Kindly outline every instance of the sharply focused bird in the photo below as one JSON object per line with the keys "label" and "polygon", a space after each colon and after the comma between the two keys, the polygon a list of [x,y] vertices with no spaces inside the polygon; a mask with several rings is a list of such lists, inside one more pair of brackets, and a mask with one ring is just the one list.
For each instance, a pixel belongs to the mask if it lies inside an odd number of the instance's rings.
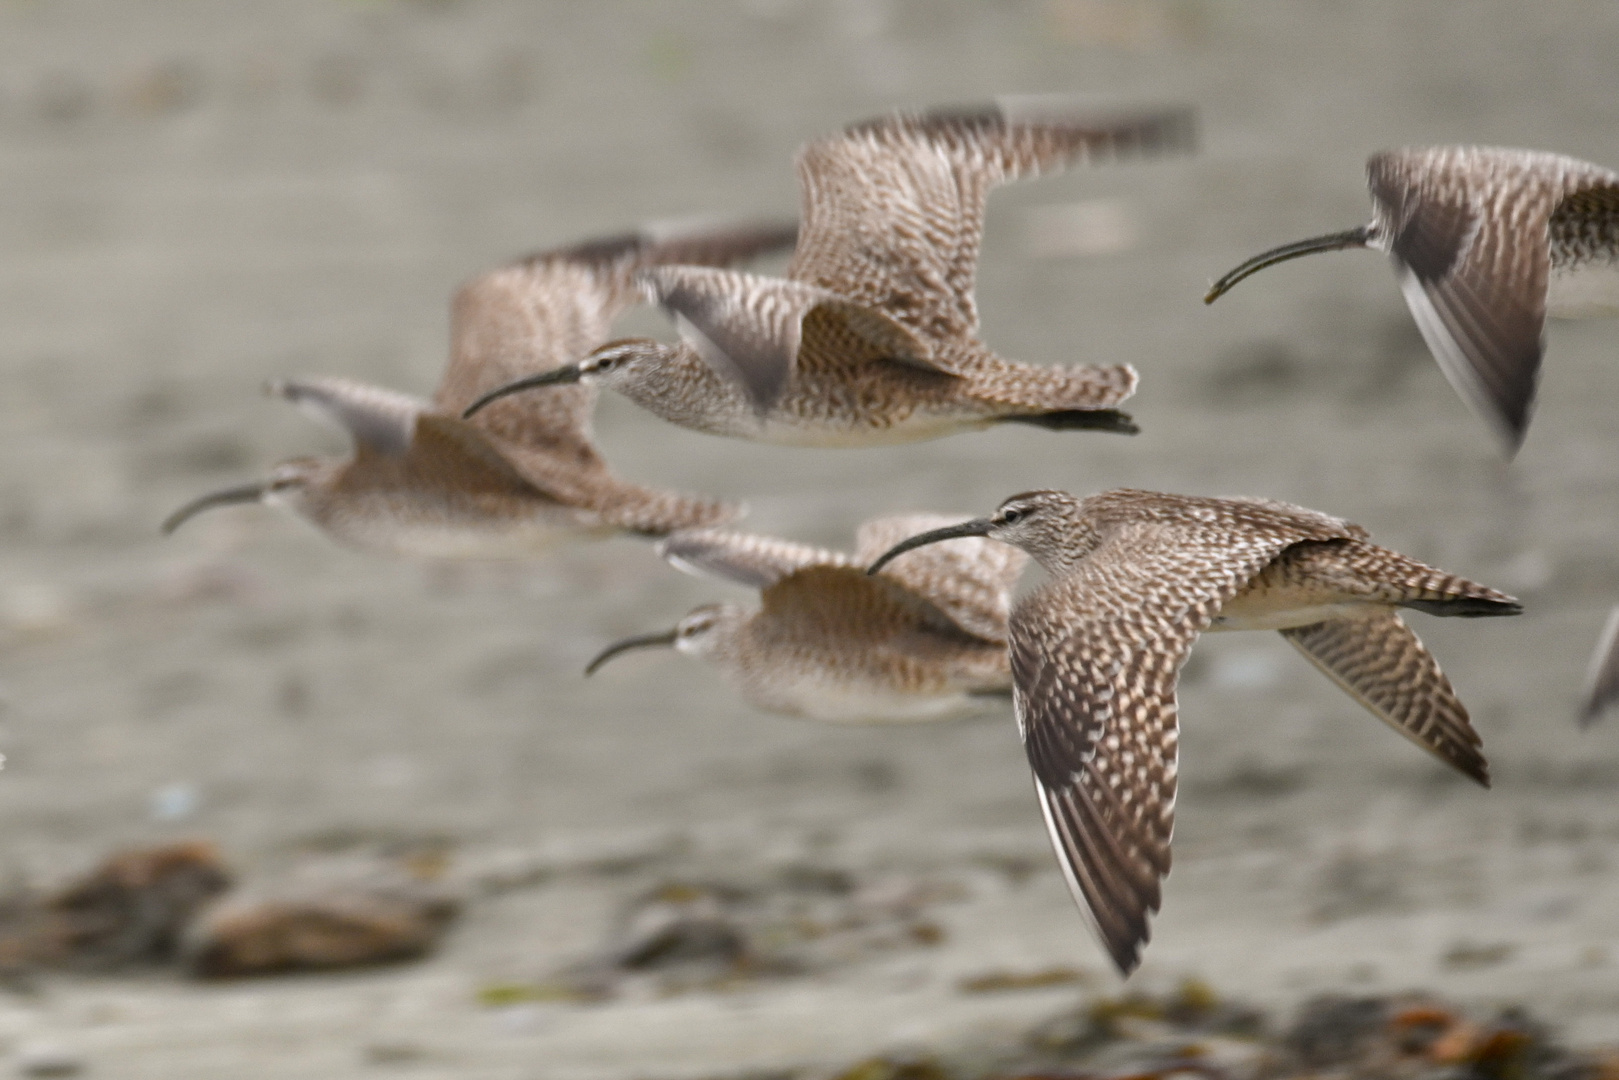
{"label": "sharply focused bird", "polygon": [[177,510],[162,525],[168,534],[201,510],[235,503],[262,502],[286,506],[344,544],[393,554],[437,558],[509,558],[532,554],[561,540],[624,533],[654,536],[731,520],[741,512],[733,505],[634,485],[613,474],[592,443],[591,418],[597,392],[584,384],[499,404],[469,422],[459,415],[477,396],[523,372],[569,365],[607,337],[613,317],[642,297],[632,278],[639,269],[668,262],[722,265],[792,246],[797,228],[782,224],[710,225],[664,231],[649,230],[545,252],[475,278],[460,289],[452,306],[452,358],[432,402],[335,377],[272,382],[267,390],[308,408],[353,436],[354,452],[348,459],[300,457],[276,466],[267,480],[206,495]]}
{"label": "sharply focused bird", "polygon": [[894,546],[869,569],[889,574],[891,561],[914,548],[964,537],[987,537],[1017,546],[1035,558],[1053,579],[1017,602],[1009,621],[1015,712],[1051,838],[1071,891],[1121,972],[1134,970],[1160,904],[1160,881],[1169,871],[1178,756],[1177,678],[1192,645],[1203,630],[1277,630],[1336,683],[1393,728],[1481,785],[1488,786],[1487,766],[1467,712],[1433,658],[1396,612],[1401,606],[1443,616],[1513,615],[1522,610],[1515,599],[1373,544],[1362,527],[1302,507],[1261,499],[1218,499],[1119,489],[1082,499],[1056,490],[1013,495],[992,516],[923,533]]}
{"label": "sharply focused bird", "polygon": [[865,446],[917,441],[1007,422],[1134,433],[1133,421],[1114,407],[1134,393],[1138,377],[1131,366],[1032,366],[1002,359],[980,340],[974,287],[987,193],[998,184],[1081,161],[1123,159],[1191,148],[1194,122],[1188,109],[1149,109],[1107,115],[1050,99],[1008,99],[988,107],[887,115],[808,144],[797,157],[803,214],[799,242],[784,279],[687,266],[658,266],[639,275],[644,288],[675,318],[683,340],[676,345],[636,338],[605,344],[577,363],[534,375],[485,394],[466,414],[515,392],[585,382],[608,386],[669,421],[704,432],[792,445]]}
{"label": "sharply focused bird", "polygon": [[974,537],[952,541],[880,576],[866,575],[864,565],[905,537],[962,519],[924,514],[873,519],[860,527],[854,557],[764,536],[721,530],[679,532],[660,543],[658,552],[676,566],[760,589],[760,609],[717,603],[696,608],[669,631],[627,638],[608,647],[589,663],[587,675],[626,650],[657,646],[671,647],[714,663],[747,701],[764,710],[838,722],[894,722],[930,720],[984,709],[987,698],[1007,698],[1011,686],[1006,639],[1010,590],[1027,560],[1021,551]]}
{"label": "sharply focused bird", "polygon": [[1501,437],[1510,456],[1521,445],[1530,420],[1542,357],[1545,318],[1619,314],[1619,173],[1565,156],[1526,150],[1457,146],[1401,149],[1374,154],[1366,165],[1374,209],[1371,222],[1358,228],[1288,244],[1249,259],[1219,279],[1204,298],[1210,304],[1250,274],[1279,262],[1320,251],[1367,247],[1391,254],[1404,297],[1428,346],[1452,385]]}

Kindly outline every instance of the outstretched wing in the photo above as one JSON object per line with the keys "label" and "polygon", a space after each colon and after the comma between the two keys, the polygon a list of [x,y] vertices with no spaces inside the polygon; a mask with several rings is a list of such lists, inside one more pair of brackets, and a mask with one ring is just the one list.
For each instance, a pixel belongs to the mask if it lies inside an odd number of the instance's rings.
{"label": "outstretched wing", "polygon": [[[1177,518],[1103,520],[1099,544],[1074,570],[1019,604],[1010,623],[1016,713],[1051,838],[1071,891],[1122,973],[1134,969],[1160,901],[1160,879],[1168,872],[1176,783],[1178,734],[1175,690],[1179,671],[1193,643],[1228,599],[1288,546],[1314,532],[1331,532],[1330,520],[1292,522],[1269,507],[1236,504],[1222,517],[1214,500],[1188,500]],[[1262,510],[1266,526],[1254,529],[1243,516]],[[1120,505],[1141,493],[1110,493]]]}
{"label": "outstretched wing", "polygon": [[1415,633],[1392,611],[1364,618],[1334,620],[1283,630],[1279,633],[1344,690],[1391,727],[1444,762],[1484,786],[1489,787],[1488,765],[1480,750],[1482,742],[1449,681]]}
{"label": "outstretched wing", "polygon": [[1525,435],[1534,401],[1542,354],[1554,211],[1566,203],[1557,230],[1567,233],[1585,204],[1579,193],[1593,187],[1612,186],[1617,177],[1605,170],[1555,155],[1477,147],[1445,147],[1380,153],[1368,160],[1369,187],[1391,229],[1390,247],[1403,293],[1427,344],[1452,385],[1515,452]]}
{"label": "outstretched wing", "polygon": [[[880,574],[900,582],[941,610],[965,632],[993,643],[1007,640],[1011,592],[1028,560],[1027,554],[1010,545],[980,537],[963,537],[921,547],[886,566]],[[965,521],[969,515],[910,514],[878,518],[862,523],[857,533],[855,564],[867,566],[901,541],[927,531]]]}
{"label": "outstretched wing", "polygon": [[271,381],[265,385],[266,392],[293,402],[323,421],[351,435],[358,453],[370,452],[391,456],[401,456],[410,448],[417,418],[426,408],[426,403],[407,395],[346,379],[321,377],[315,378]]}
{"label": "outstretched wing", "polygon": [[758,411],[766,411],[781,398],[802,355],[833,356],[847,364],[866,360],[890,360],[921,368],[935,368],[929,347],[904,326],[881,313],[851,303],[819,287],[785,279],[691,266],[667,266],[647,270],[638,277],[652,298],[674,317],[682,336],[718,373],[738,384]]}
{"label": "outstretched wing", "polygon": [[800,569],[812,566],[854,566],[848,557],[840,553],[763,535],[720,529],[691,529],[674,534],[657,545],[658,554],[678,569],[700,576],[710,576],[763,590]]}
{"label": "outstretched wing", "polygon": [[798,156],[802,217],[800,239],[787,275],[889,315],[927,340],[972,336],[979,324],[973,293],[986,198],[996,184],[1081,161],[1112,159],[1189,149],[1194,141],[1192,112],[1182,107],[1105,112],[1062,98],[1007,99],[988,105],[920,113],[900,113],[858,124],[807,145]]}
{"label": "outstretched wing", "polygon": [[[712,222],[665,229],[649,228],[623,236],[597,240],[542,253],[476,277],[460,288],[452,304],[452,358],[434,398],[435,409],[456,417],[483,393],[520,378],[572,363],[608,338],[613,317],[641,298],[633,276],[642,268],[667,262],[722,266],[793,245],[797,226],[782,223],[716,224]],[[589,386],[574,384],[498,401],[479,413],[477,423],[501,437],[527,446],[569,450],[591,459],[590,418],[596,394]]]}

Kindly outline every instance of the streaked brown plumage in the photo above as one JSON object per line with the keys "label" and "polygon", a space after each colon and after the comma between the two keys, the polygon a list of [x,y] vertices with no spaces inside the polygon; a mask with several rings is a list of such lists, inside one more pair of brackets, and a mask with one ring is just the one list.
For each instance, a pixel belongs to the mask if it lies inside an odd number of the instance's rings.
{"label": "streaked brown plumage", "polygon": [[980,340],[973,292],[986,198],[995,185],[1081,161],[1121,158],[1187,149],[1192,141],[1192,115],[1185,109],[1142,110],[1108,116],[1060,100],[1009,101],[967,110],[893,114],[808,144],[798,155],[803,220],[798,247],[784,279],[684,266],[655,267],[639,276],[646,289],[675,317],[684,341],[673,346],[639,338],[605,345],[572,368],[519,381],[486,398],[575,380],[599,381],[674,423],[715,434],[798,445],[863,446],[921,440],[1005,422],[1023,422],[1051,428],[1135,431],[1132,421],[1114,408],[1133,393],[1138,377],[1129,365],[1048,367],[1015,363],[997,356]]}
{"label": "streaked brown plumage", "polygon": [[1562,155],[1514,149],[1459,146],[1403,149],[1375,154],[1367,162],[1374,217],[1367,226],[1284,246],[1251,258],[1222,277],[1204,298],[1209,304],[1256,270],[1306,253],[1367,246],[1391,254],[1403,293],[1426,342],[1452,385],[1502,438],[1510,455],[1521,445],[1533,407],[1542,355],[1545,318],[1619,314],[1619,173]]}
{"label": "streaked brown plumage", "polygon": [[1276,629],[1380,719],[1480,784],[1488,785],[1487,767],[1467,713],[1435,662],[1395,611],[1402,607],[1455,616],[1517,614],[1520,605],[1510,597],[1373,545],[1361,527],[1297,506],[1259,499],[1214,499],[1118,489],[1083,499],[1052,490],[1013,496],[993,516],[913,537],[876,560],[873,572],[912,548],[960,536],[987,536],[1023,548],[1052,574],[1051,582],[1017,602],[1010,619],[1010,648],[1017,717],[1053,843],[1073,893],[1122,973],[1134,969],[1160,902],[1160,879],[1168,873],[1177,770],[1178,725],[1175,689],[1180,666],[1204,630]]}
{"label": "streaked brown plumage", "polygon": [[273,382],[268,389],[335,422],[354,438],[354,455],[346,459],[298,458],[278,466],[267,481],[204,496],[173,514],[163,526],[168,533],[200,509],[237,502],[283,503],[342,543],[395,554],[445,558],[504,558],[531,554],[559,540],[624,532],[653,535],[730,520],[740,513],[733,505],[629,484],[612,473],[591,442],[591,419],[596,391],[584,384],[496,404],[470,422],[459,415],[480,394],[536,367],[554,369],[576,360],[606,338],[613,317],[640,298],[633,274],[661,262],[725,264],[792,245],[796,230],[790,225],[708,225],[662,235],[648,231],[545,252],[479,276],[458,290],[452,309],[452,358],[432,402],[337,378]]}
{"label": "streaked brown plumage", "polygon": [[587,674],[624,650],[647,646],[669,646],[713,662],[746,699],[760,709],[838,722],[892,722],[930,720],[984,707],[980,698],[1011,692],[1006,642],[1010,590],[1027,558],[1019,551],[979,539],[966,539],[931,550],[924,559],[876,577],[865,574],[863,565],[907,535],[962,518],[913,515],[875,519],[859,528],[855,557],[775,539],[719,529],[676,533],[661,543],[658,551],[675,566],[761,589],[761,608],[709,604],[692,611],[671,631],[628,638],[605,649],[589,666]]}

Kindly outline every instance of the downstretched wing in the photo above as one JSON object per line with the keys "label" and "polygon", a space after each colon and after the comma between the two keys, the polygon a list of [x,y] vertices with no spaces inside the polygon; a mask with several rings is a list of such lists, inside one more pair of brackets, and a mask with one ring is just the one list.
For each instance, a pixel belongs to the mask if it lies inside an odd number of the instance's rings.
{"label": "downstretched wing", "polygon": [[891,360],[922,368],[935,368],[928,346],[904,326],[883,314],[851,303],[819,287],[785,279],[694,266],[667,266],[647,270],[638,277],[650,296],[675,318],[682,336],[720,375],[740,385],[757,410],[764,412],[780,399],[802,358],[831,355],[845,362]]}
{"label": "downstretched wing", "polygon": [[[646,230],[545,252],[475,277],[458,291],[452,306],[452,357],[433,402],[437,410],[455,416],[484,393],[514,380],[574,362],[608,338],[613,317],[642,298],[633,278],[638,270],[667,262],[722,266],[793,245],[797,226],[782,223],[710,224]],[[589,425],[596,391],[575,383],[498,401],[479,413],[476,422],[493,433],[517,444],[574,453],[594,461]]]}
{"label": "downstretched wing", "polygon": [[1279,633],[1344,690],[1391,727],[1444,762],[1485,787],[1489,786],[1488,764],[1480,751],[1482,741],[1448,680],[1416,634],[1393,611],[1366,618],[1334,620],[1283,630]]}
{"label": "downstretched wing", "polygon": [[[921,547],[885,567],[881,574],[901,583],[940,609],[964,632],[991,642],[1003,642],[1007,639],[1011,592],[1028,560],[1028,555],[1010,545],[980,537],[963,537]],[[857,533],[855,564],[866,566],[895,545],[911,536],[966,520],[968,515],[911,514],[877,518],[862,524]]]}
{"label": "downstretched wing", "polygon": [[973,293],[986,198],[996,184],[1081,161],[1116,159],[1189,149],[1194,141],[1192,113],[1184,108],[1105,112],[1061,98],[1005,99],[996,103],[953,110],[895,114],[856,125],[805,146],[798,159],[802,215],[800,239],[787,275],[888,315],[927,340],[966,338],[975,335],[978,319]]}
{"label": "downstretched wing", "polygon": [[321,420],[342,430],[353,438],[357,453],[373,453],[398,457],[410,448],[417,418],[426,408],[425,403],[407,395],[346,379],[321,377],[295,380],[276,380],[266,384],[265,392],[295,403]]}
{"label": "downstretched wing", "polygon": [[1176,781],[1178,735],[1175,691],[1179,670],[1195,640],[1229,598],[1293,542],[1342,533],[1333,518],[1294,515],[1288,507],[1209,500],[1167,500],[1156,517],[1152,494],[1125,491],[1087,499],[1101,532],[1098,545],[1073,571],[1019,604],[1011,619],[1011,651],[1016,711],[1050,836],[1071,891],[1121,972],[1133,970],[1149,934],[1148,917],[1160,907],[1160,880],[1169,870]]}
{"label": "downstretched wing", "polygon": [[658,554],[678,569],[701,576],[712,576],[762,590],[799,570],[812,566],[854,566],[848,557],[840,553],[763,535],[720,529],[694,529],[673,534],[658,545]]}
{"label": "downstretched wing", "polygon": [[1552,219],[1561,233],[1577,227],[1574,220],[1599,195],[1582,192],[1613,185],[1614,174],[1567,158],[1524,151],[1466,147],[1443,147],[1378,153],[1367,162],[1370,190],[1394,230],[1390,243],[1402,291],[1427,344],[1452,385],[1497,432],[1512,453],[1521,444],[1533,407],[1542,355],[1547,289],[1551,268]]}

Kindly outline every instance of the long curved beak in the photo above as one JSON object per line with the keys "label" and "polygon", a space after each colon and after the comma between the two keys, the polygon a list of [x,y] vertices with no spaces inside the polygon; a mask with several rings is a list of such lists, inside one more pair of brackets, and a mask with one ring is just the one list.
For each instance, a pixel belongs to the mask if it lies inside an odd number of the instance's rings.
{"label": "long curved beak", "polygon": [[880,556],[867,570],[867,574],[874,575],[885,565],[903,553],[919,547],[955,538],[986,535],[995,527],[989,518],[981,518],[919,534],[899,543]]}
{"label": "long curved beak", "polygon": [[1367,225],[1346,231],[1302,240],[1273,249],[1252,257],[1230,271],[1214,283],[1204,298],[1205,304],[1211,304],[1242,280],[1260,270],[1280,262],[1315,253],[1367,246],[1370,231]]}
{"label": "long curved beak", "polygon": [[637,649],[657,647],[673,647],[677,637],[677,631],[672,629],[667,631],[646,634],[629,637],[610,645],[589,662],[585,669],[585,675],[590,676],[606,662],[619,654]]}
{"label": "long curved beak", "polygon": [[202,511],[221,506],[262,501],[267,486],[261,482],[230,488],[204,495],[182,506],[163,521],[160,528],[163,535],[170,535],[185,522]]}
{"label": "long curved beak", "polygon": [[506,396],[526,390],[544,386],[569,384],[580,381],[582,372],[578,365],[572,364],[521,379],[498,388],[480,397],[464,410],[461,418],[468,419],[493,402]]}

